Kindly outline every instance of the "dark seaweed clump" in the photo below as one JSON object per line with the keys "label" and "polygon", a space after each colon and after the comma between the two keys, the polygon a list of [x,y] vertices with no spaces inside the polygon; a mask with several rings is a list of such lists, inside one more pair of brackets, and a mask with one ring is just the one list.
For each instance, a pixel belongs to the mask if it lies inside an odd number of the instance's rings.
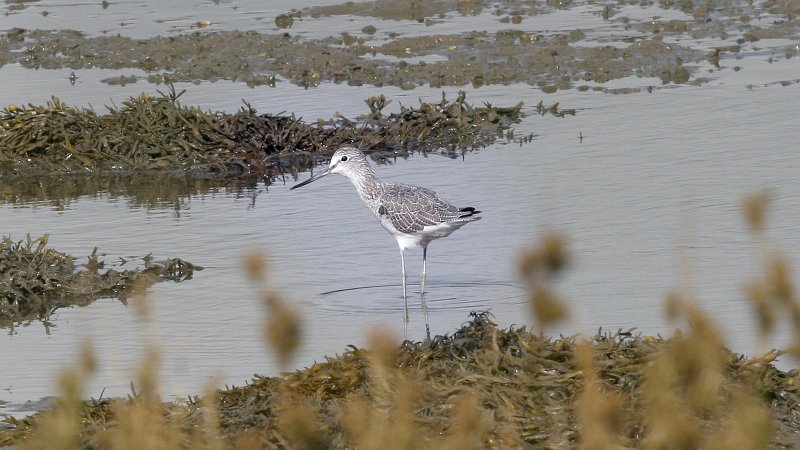
{"label": "dark seaweed clump", "polygon": [[125,302],[133,288],[145,288],[157,282],[167,280],[179,282],[191,278],[194,271],[203,268],[177,258],[169,258],[162,262],[154,262],[151,255],[143,257],[144,268],[119,270],[112,268],[104,269],[106,264],[97,253],[96,247],[88,257],[88,262],[80,268],[75,262],[76,258],[69,254],[47,247],[48,234],[35,239],[28,236],[26,240],[14,242],[9,236],[3,236],[0,242],[0,328],[11,327],[38,319],[48,325],[48,319],[56,309],[73,305],[86,305],[100,298],[115,297]]}
{"label": "dark seaweed clump", "polygon": [[198,108],[181,105],[178,99],[183,94],[172,89],[155,97],[145,94],[125,100],[120,107],[108,107],[108,113],[101,115],[90,109],[73,108],[54,98],[44,106],[9,106],[0,112],[0,176],[26,176],[46,174],[127,173],[143,171],[155,171],[204,177],[226,177],[248,175],[269,179],[276,176],[308,169],[315,161],[308,156],[344,142],[355,143],[367,150],[396,151],[402,154],[439,148],[451,154],[488,145],[500,137],[513,138],[511,126],[521,120],[521,103],[513,107],[501,108],[490,105],[475,107],[467,103],[463,92],[452,102],[443,97],[440,103],[423,103],[417,108],[401,106],[400,112],[386,115],[381,111],[390,101],[381,95],[366,100],[371,112],[353,120],[338,117],[309,124],[292,115],[258,114],[248,105],[235,114],[202,111]]}

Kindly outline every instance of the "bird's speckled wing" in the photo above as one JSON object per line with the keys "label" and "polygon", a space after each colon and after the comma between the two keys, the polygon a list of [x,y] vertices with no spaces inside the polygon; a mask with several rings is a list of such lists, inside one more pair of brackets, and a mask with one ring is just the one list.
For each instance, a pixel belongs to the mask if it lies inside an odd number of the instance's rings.
{"label": "bird's speckled wing", "polygon": [[377,211],[379,216],[388,218],[396,229],[403,233],[412,233],[421,231],[426,226],[450,222],[457,222],[467,220],[471,220],[464,217],[470,214],[448,203],[432,190],[415,186],[399,184],[383,184],[383,194],[379,198]]}

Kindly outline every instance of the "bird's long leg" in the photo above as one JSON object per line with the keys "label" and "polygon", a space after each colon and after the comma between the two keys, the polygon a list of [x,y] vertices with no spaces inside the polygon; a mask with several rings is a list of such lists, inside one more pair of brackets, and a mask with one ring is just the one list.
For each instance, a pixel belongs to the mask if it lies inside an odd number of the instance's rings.
{"label": "bird's long leg", "polygon": [[424,290],[426,275],[426,264],[427,246],[423,246],[423,264],[422,273],[420,278],[421,282],[421,301],[424,314],[425,323],[426,329],[426,336],[429,341],[430,339],[430,330],[429,323],[428,310],[427,303],[425,299],[425,288]]}
{"label": "bird's long leg", "polygon": [[409,318],[407,297],[407,293],[406,284],[407,276],[405,267],[404,256],[404,249],[401,248],[401,255],[402,277],[403,296],[404,302],[404,321],[405,323],[409,322]]}

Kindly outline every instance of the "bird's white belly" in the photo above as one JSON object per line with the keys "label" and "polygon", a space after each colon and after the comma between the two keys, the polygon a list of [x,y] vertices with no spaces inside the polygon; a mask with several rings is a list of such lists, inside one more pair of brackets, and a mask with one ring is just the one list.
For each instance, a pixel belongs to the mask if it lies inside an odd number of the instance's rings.
{"label": "bird's white belly", "polygon": [[397,240],[398,244],[403,251],[418,246],[426,246],[430,241],[438,238],[445,237],[452,233],[458,226],[454,227],[452,223],[444,223],[426,226],[421,231],[413,233],[404,233],[396,229],[390,220],[385,217],[378,217],[382,226]]}

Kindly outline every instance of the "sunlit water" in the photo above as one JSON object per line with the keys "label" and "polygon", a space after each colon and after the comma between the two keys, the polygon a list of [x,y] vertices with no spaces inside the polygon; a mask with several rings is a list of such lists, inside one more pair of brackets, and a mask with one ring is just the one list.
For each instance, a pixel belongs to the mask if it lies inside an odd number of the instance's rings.
{"label": "sunlit water", "polygon": [[[436,155],[414,157],[376,168],[379,178],[432,187],[456,205],[478,207],[484,218],[429,246],[427,292],[433,333],[451,333],[474,310],[491,310],[500,326],[533,323],[516,269],[518,254],[546,230],[560,230],[568,239],[572,264],[556,284],[570,311],[570,321],[547,333],[593,333],[598,329],[636,328],[646,334],[671,333],[678,325],[666,319],[662,302],[666,292],[686,285],[721,327],[732,350],[747,353],[762,351],[753,315],[741,286],[758,272],[759,258],[739,211],[743,195],[767,188],[774,194],[766,234],[798,267],[800,214],[798,86],[777,84],[800,73],[798,58],[767,64],[766,57],[735,62],[743,71],[723,71],[709,86],[656,89],[653,93],[623,95],[570,91],[547,95],[532,86],[516,85],[469,89],[468,101],[507,105],[525,100],[528,117],[516,128],[517,135],[535,132],[536,140],[524,145],[500,143],[455,160]],[[200,393],[208,382],[243,385],[253,373],[276,374],[278,369],[261,336],[266,313],[255,285],[245,277],[242,258],[256,248],[268,254],[268,284],[302,311],[303,343],[291,366],[299,368],[344,350],[347,344],[364,345],[367,330],[386,326],[403,338],[399,251],[344,178],[332,176],[290,192],[294,180],[233,195],[223,190],[185,198],[179,207],[146,208],[104,194],[80,199],[59,210],[46,204],[0,205],[0,233],[17,239],[49,233],[51,247],[84,256],[96,246],[113,258],[152,253],[157,257],[177,256],[207,268],[182,284],[161,283],[150,289],[154,317],[145,323],[117,300],[102,300],[85,307],[58,310],[48,334],[38,321],[0,337],[0,399],[17,404],[55,393],[53,379],[58,370],[75,361],[83,343],[90,343],[98,359],[98,371],[87,384],[86,396],[125,395],[149,338],[162,349],[161,388],[165,397]],[[340,112],[349,118],[366,111],[362,100],[379,92],[407,105],[440,99],[441,90],[419,88],[409,93],[398,89],[328,85],[308,91],[283,83],[277,88],[250,88],[222,82],[188,86],[183,102],[213,109],[236,111],[243,97],[261,112],[290,111],[309,120]],[[150,85],[110,88],[99,95],[87,79],[84,87],[54,86],[47,89],[74,104],[153,89]],[[407,253],[412,310],[408,338],[425,337],[417,285],[422,251]],[[30,92],[8,92],[12,102],[37,101],[47,81],[46,70],[19,81],[20,68],[0,69],[0,82],[29,83]],[[537,116],[532,107],[540,100],[578,110],[576,117]],[[658,80],[631,79],[614,82],[626,86],[660,85]],[[776,335],[771,345],[786,345],[787,336]],[[452,99],[458,89],[446,89]]]}

